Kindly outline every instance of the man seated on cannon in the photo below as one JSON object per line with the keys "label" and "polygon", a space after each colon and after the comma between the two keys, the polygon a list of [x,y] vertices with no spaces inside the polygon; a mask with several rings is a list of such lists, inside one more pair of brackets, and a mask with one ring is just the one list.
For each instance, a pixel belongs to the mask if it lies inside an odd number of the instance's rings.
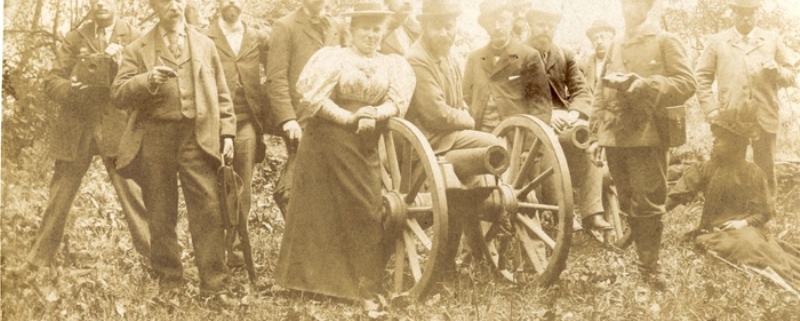
{"label": "man seated on cannon", "polygon": [[[526,15],[530,28],[530,36],[526,44],[534,48],[542,55],[545,67],[544,71],[548,78],[553,109],[535,115],[552,126],[555,131],[564,137],[564,133],[584,127],[591,114],[592,102],[591,92],[579,67],[574,53],[553,43],[554,32],[561,19],[561,15],[551,2],[535,2]],[[602,190],[603,170],[592,163],[591,156],[585,150],[588,145],[588,134],[586,141],[577,140],[580,144],[561,144],[568,163],[572,184],[577,194],[577,209],[583,220],[583,225],[588,228],[600,230],[609,230],[613,228],[603,217]],[[562,138],[561,142],[568,141]]]}
{"label": "man seated on cannon", "polygon": [[[443,155],[451,151],[505,145],[499,139],[491,134],[473,130],[475,123],[464,100],[462,88],[462,74],[454,56],[450,51],[456,36],[456,19],[461,12],[458,1],[452,0],[429,0],[423,2],[422,13],[418,17],[423,29],[422,37],[407,51],[406,57],[415,72],[417,80],[415,89],[406,118],[421,130],[430,143],[434,153],[438,155]],[[442,275],[447,279],[453,278],[455,270],[455,256],[457,252],[462,226],[478,226],[462,222],[464,218],[477,217],[465,212],[475,207],[468,206],[460,196],[459,201],[449,201],[451,217],[458,218],[449,220],[448,243],[445,247],[446,256],[443,260]],[[468,175],[458,175],[465,185],[470,185]],[[476,238],[467,236],[467,240]]]}

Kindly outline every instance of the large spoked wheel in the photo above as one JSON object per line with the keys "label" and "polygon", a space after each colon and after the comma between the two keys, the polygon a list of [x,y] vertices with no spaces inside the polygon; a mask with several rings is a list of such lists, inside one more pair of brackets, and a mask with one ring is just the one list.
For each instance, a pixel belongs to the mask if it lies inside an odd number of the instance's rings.
{"label": "large spoked wheel", "polygon": [[386,232],[395,239],[387,268],[390,273],[384,283],[396,294],[407,294],[413,297],[418,297],[424,294],[433,282],[434,268],[446,241],[447,231],[447,209],[444,180],[432,150],[423,134],[409,122],[398,118],[391,118],[379,141],[379,153],[381,161],[381,176],[384,193],[383,202]]}
{"label": "large spoked wheel", "polygon": [[565,267],[571,241],[573,210],[572,187],[565,157],[556,136],[549,126],[533,116],[517,115],[504,120],[496,127],[493,134],[506,141],[510,157],[510,166],[502,176],[498,193],[503,204],[502,209],[494,215],[488,214],[481,217],[481,234],[485,252],[489,262],[499,273],[512,282],[523,282],[534,281],[546,287],[556,281]]}

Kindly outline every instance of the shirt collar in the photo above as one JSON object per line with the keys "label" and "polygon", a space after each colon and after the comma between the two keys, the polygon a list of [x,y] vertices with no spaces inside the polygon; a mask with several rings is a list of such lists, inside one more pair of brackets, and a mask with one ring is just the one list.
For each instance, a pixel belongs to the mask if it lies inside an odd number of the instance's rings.
{"label": "shirt collar", "polygon": [[[185,23],[181,23],[183,24],[178,25],[176,29],[176,32],[180,38],[186,36],[186,27]],[[158,26],[158,30],[159,34],[162,38],[166,36],[166,35],[170,32],[165,29],[159,24]]]}
{"label": "shirt collar", "polygon": [[[106,37],[110,37],[113,32],[114,28],[116,24],[116,19],[114,19],[114,21],[108,27],[104,28],[106,36]],[[99,29],[100,29],[96,22],[95,24],[95,34],[98,34]]]}
{"label": "shirt collar", "polygon": [[244,29],[244,26],[241,20],[237,20],[237,21],[231,24],[227,22],[223,19],[219,19],[218,22],[221,29],[224,35],[234,34],[239,33],[243,33]]}

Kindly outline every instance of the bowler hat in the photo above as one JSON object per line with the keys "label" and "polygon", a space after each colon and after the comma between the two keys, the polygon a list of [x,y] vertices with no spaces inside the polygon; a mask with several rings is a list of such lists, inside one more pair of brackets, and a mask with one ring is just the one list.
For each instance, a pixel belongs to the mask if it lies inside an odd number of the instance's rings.
{"label": "bowler hat", "polygon": [[735,9],[739,8],[740,9],[755,9],[759,7],[760,5],[760,0],[729,0],[728,2],[728,6]]}
{"label": "bowler hat", "polygon": [[550,0],[540,0],[532,3],[530,8],[526,14],[526,19],[530,21],[530,20],[541,19],[552,21],[560,21],[562,17],[561,10]]}
{"label": "bowler hat", "polygon": [[459,1],[451,0],[423,0],[422,5],[422,13],[417,16],[417,20],[422,21],[433,18],[450,17],[455,17],[461,14],[461,10]]}
{"label": "bowler hat", "polygon": [[586,36],[591,39],[596,33],[603,32],[609,32],[615,35],[616,29],[607,22],[601,19],[599,19],[594,21],[590,28],[586,32]]}
{"label": "bowler hat", "polygon": [[385,16],[394,15],[394,12],[386,10],[382,2],[372,1],[366,1],[360,2],[353,4],[352,11],[345,12],[340,14],[342,16],[358,17],[361,16]]}
{"label": "bowler hat", "polygon": [[484,0],[479,6],[480,14],[478,18],[478,22],[482,25],[489,19],[502,12],[511,9],[500,0]]}

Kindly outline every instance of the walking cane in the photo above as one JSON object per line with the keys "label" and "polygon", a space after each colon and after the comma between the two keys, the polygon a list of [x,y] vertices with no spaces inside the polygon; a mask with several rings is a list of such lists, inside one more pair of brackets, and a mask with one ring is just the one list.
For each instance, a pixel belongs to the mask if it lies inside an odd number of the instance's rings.
{"label": "walking cane", "polygon": [[241,239],[242,250],[244,255],[245,264],[251,284],[256,284],[256,277],[252,255],[252,249],[249,236],[247,229],[247,213],[243,213],[240,209],[239,196],[243,192],[242,180],[234,171],[230,165],[221,165],[217,171],[217,178],[218,190],[220,201],[220,209],[225,220],[226,231],[225,242],[226,249],[229,253],[233,253],[233,243],[237,232]]}

